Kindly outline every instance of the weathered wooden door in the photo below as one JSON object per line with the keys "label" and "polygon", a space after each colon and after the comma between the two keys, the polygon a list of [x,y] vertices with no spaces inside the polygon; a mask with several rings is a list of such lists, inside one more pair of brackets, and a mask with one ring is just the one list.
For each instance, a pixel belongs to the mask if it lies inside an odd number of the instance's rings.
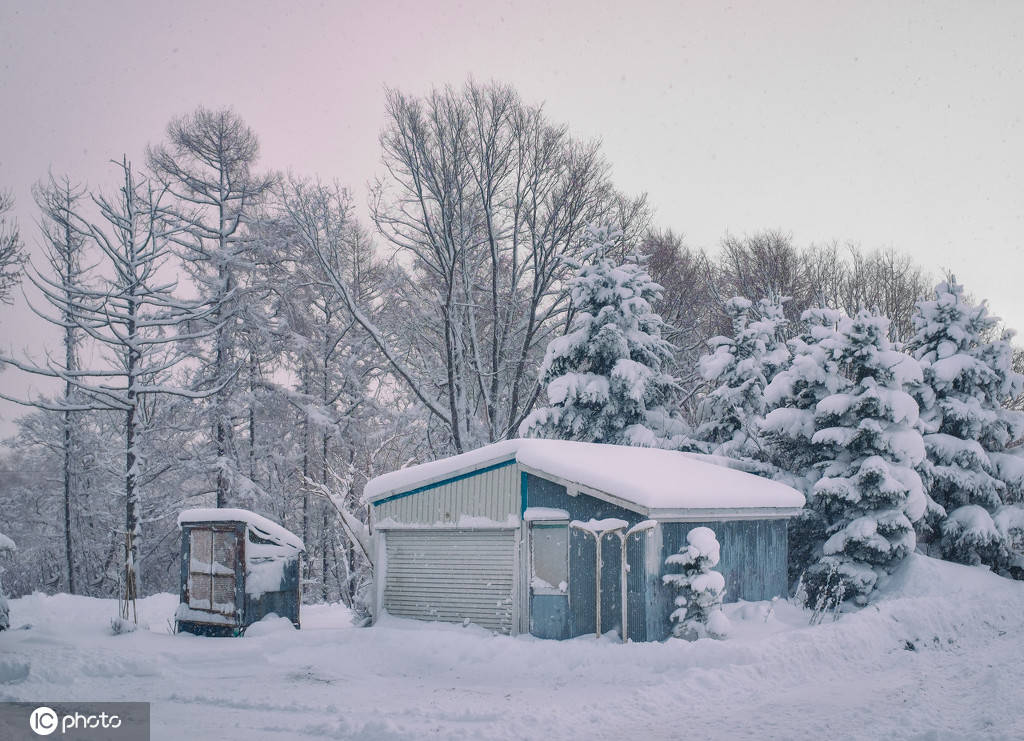
{"label": "weathered wooden door", "polygon": [[193,528],[190,533],[189,571],[187,584],[188,606],[193,609],[209,611],[232,616],[236,613],[236,568],[238,560],[238,538],[235,529],[207,528]]}

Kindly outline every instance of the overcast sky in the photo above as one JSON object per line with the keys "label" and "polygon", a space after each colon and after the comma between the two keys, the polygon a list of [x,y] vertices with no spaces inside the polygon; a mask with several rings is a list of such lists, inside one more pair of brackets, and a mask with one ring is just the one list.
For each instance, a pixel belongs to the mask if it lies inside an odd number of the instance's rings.
{"label": "overcast sky", "polygon": [[[50,169],[99,186],[108,183],[108,160],[125,153],[141,162],[145,144],[161,140],[167,120],[199,106],[233,106],[260,136],[264,166],[342,180],[365,205],[366,183],[380,170],[378,143],[386,85],[414,93],[473,77],[510,82],[528,102],[545,102],[548,114],[583,138],[601,138],[618,188],[630,193],[648,192],[659,225],[683,232],[693,246],[714,248],[727,231],[739,235],[771,227],[790,232],[799,245],[836,239],[869,248],[895,246],[933,270],[952,268],[971,293],[986,298],[1011,326],[1024,327],[1024,2],[749,2],[474,2],[346,3],[264,2],[0,2],[0,187],[13,189],[27,242],[38,251],[29,187]],[[0,309],[0,345],[33,348],[52,333],[20,306]],[[22,392],[29,387],[9,369],[0,378],[3,388]]]}

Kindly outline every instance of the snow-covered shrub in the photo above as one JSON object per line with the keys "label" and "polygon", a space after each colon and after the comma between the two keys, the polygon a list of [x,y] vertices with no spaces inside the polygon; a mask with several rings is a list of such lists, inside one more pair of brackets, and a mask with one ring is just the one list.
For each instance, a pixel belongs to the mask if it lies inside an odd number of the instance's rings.
{"label": "snow-covered shrub", "polygon": [[789,351],[782,340],[786,324],[781,300],[761,299],[756,306],[743,297],[734,297],[725,303],[724,308],[732,323],[733,333],[731,337],[715,337],[708,341],[712,352],[700,358],[699,367],[700,375],[714,387],[701,402],[699,425],[696,432],[698,439],[707,443],[713,453],[746,461],[762,461],[764,457],[759,444],[759,426],[765,412],[764,391],[769,381],[789,358]]}
{"label": "snow-covered shrub", "polygon": [[993,518],[994,523],[1001,536],[1005,570],[1008,575],[1016,579],[1024,579],[1024,504],[1005,505],[997,510]]}
{"label": "snow-covered shrub", "polygon": [[948,560],[958,561],[970,565],[999,565],[1005,560],[1001,535],[992,517],[986,509],[978,505],[964,505],[948,513],[941,522],[940,529],[941,538],[940,545],[943,556]]}
{"label": "snow-covered shrub", "polygon": [[609,256],[622,234],[608,225],[588,229],[589,245],[568,288],[576,314],[567,334],[550,341],[539,373],[546,388],[549,405],[533,411],[520,425],[521,436],[656,447],[691,448],[682,419],[669,410],[678,384],[665,369],[672,360],[672,346],[662,338],[663,320],[650,306],[661,294],[661,288],[650,277],[639,255],[619,265]]}
{"label": "snow-covered shrub", "polygon": [[923,371],[923,381],[914,391],[921,409],[920,423],[927,453],[919,468],[929,495],[928,511],[918,528],[924,542],[936,544],[943,558],[969,564],[984,564],[998,569],[1005,560],[1006,550],[1001,544],[1002,537],[991,516],[1005,503],[1019,501],[1024,491],[1024,457],[1007,447],[1024,435],[1024,414],[1003,408],[1004,401],[1024,391],[1024,377],[1012,370],[1011,334],[994,337],[999,320],[989,314],[985,302],[974,306],[963,294],[963,287],[953,279],[936,286],[934,299],[918,301],[912,321],[916,332],[908,344]]}
{"label": "snow-covered shrub", "polygon": [[722,573],[712,570],[720,561],[720,546],[713,531],[706,527],[696,527],[687,534],[687,545],[666,559],[666,565],[681,567],[681,572],[663,575],[663,583],[675,585],[680,591],[675,600],[676,608],[670,616],[674,623],[673,634],[677,637],[692,640],[705,637],[724,638],[729,631],[729,622],[720,607],[726,590]]}
{"label": "snow-covered shrub", "polygon": [[112,635],[121,635],[135,632],[138,628],[138,626],[134,621],[119,617],[111,618],[110,624],[110,628]]}
{"label": "snow-covered shrub", "polygon": [[818,401],[812,443],[823,446],[824,462],[809,505],[819,512],[827,526],[819,560],[806,570],[805,583],[810,600],[814,603],[830,574],[838,574],[845,597],[863,605],[880,577],[891,572],[917,545],[913,523],[923,515],[927,503],[922,483],[915,468],[924,458],[924,445],[917,426],[918,406],[904,388],[921,380],[920,366],[912,357],[893,349],[887,337],[889,320],[862,309],[855,317],[842,319],[835,337],[823,342],[830,359],[840,368],[849,386]]}

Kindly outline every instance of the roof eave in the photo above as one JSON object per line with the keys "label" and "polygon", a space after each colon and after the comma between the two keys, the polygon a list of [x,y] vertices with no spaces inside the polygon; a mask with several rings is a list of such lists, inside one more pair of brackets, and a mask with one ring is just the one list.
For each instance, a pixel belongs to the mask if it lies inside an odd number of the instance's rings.
{"label": "roof eave", "polygon": [[724,507],[722,508],[688,508],[652,509],[649,514],[650,518],[662,523],[667,522],[696,522],[738,520],[773,519],[788,519],[801,513],[802,507]]}

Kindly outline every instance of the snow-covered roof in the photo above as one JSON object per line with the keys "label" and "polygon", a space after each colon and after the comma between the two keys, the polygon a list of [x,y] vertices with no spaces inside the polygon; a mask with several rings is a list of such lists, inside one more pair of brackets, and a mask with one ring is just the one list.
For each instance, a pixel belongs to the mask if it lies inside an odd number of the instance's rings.
{"label": "snow-covered roof", "polygon": [[290,531],[267,518],[247,510],[235,508],[195,508],[182,511],[179,515],[177,521],[179,526],[190,523],[229,522],[244,522],[263,537],[291,547],[301,551],[305,550],[302,540]]}
{"label": "snow-covered roof", "polygon": [[575,485],[644,515],[670,516],[674,511],[691,510],[759,509],[792,511],[804,506],[804,497],[791,487],[721,464],[715,458],[660,449],[540,439],[515,439],[486,446],[467,453],[395,471],[372,479],[365,487],[363,501],[369,503],[505,461],[515,461],[525,470]]}

